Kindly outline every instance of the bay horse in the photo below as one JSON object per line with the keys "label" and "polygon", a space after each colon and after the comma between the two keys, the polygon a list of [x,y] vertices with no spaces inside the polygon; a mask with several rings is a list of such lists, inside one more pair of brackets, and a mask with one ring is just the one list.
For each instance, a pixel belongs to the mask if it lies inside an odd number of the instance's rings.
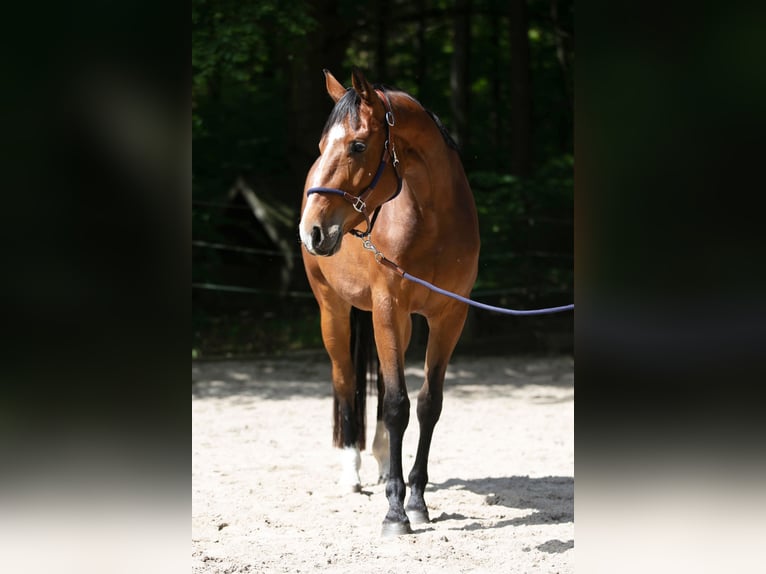
{"label": "bay horse", "polygon": [[[334,402],[333,446],[342,449],[344,467],[341,482],[353,491],[360,492],[360,450],[365,449],[365,395],[366,391],[365,340],[373,340],[378,360],[378,420],[373,448],[389,505],[382,527],[383,536],[412,533],[411,525],[430,521],[424,493],[428,479],[427,463],[433,432],[441,413],[445,372],[466,320],[468,305],[407,281],[393,270],[391,262],[450,291],[468,297],[476,279],[480,244],[477,214],[472,193],[455,144],[438,118],[405,92],[369,83],[360,70],[353,69],[351,88],[345,89],[328,70],[324,70],[327,93],[335,103],[318,143],[320,154],[306,176],[299,228],[303,260],[309,283],[320,308],[322,340],[331,361]],[[410,341],[414,312],[426,318],[429,332],[425,360],[425,379],[418,395],[417,410],[420,432],[415,462],[408,477],[410,496],[406,506],[402,459],[402,440],[409,421],[410,405],[404,374],[404,357]]]}

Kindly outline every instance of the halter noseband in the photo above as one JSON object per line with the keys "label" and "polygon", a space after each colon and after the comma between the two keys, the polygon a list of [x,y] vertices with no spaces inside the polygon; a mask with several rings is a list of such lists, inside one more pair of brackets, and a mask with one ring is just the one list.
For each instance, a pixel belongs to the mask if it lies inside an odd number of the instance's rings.
{"label": "halter noseband", "polygon": [[[369,186],[357,196],[340,189],[325,187],[312,187],[306,191],[307,197],[315,193],[335,194],[342,197],[351,204],[355,210],[364,216],[367,224],[367,230],[363,232],[353,229],[348,232],[360,238],[366,238],[370,235],[382,205],[396,198],[401,192],[403,181],[398,169],[399,161],[392,141],[390,137],[390,129],[395,125],[395,121],[390,102],[386,93],[376,89],[386,109],[385,122],[386,137],[379,167]],[[389,160],[390,158],[397,178],[397,188],[394,194],[376,208],[371,219],[367,210],[366,201],[377,185]]]}

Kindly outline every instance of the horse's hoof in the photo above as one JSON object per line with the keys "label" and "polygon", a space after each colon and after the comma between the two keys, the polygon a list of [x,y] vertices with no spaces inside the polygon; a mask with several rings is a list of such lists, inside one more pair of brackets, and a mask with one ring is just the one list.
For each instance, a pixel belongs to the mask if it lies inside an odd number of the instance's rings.
{"label": "horse's hoof", "polygon": [[409,534],[413,533],[409,522],[395,522],[383,521],[381,536],[385,538]]}
{"label": "horse's hoof", "polygon": [[406,513],[408,517],[411,524],[424,524],[430,522],[430,518],[427,510],[413,509],[406,509]]}
{"label": "horse's hoof", "polygon": [[350,494],[360,493],[362,490],[361,484],[357,483],[355,484],[349,484],[345,486]]}

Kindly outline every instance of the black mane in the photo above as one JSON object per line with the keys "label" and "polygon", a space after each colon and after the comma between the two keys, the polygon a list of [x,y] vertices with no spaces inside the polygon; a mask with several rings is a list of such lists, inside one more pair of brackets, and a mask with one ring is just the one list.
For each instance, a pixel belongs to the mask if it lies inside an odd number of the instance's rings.
{"label": "black mane", "polygon": [[[352,88],[348,88],[346,93],[337,102],[331,112],[325,124],[322,134],[323,138],[332,126],[341,123],[347,116],[350,120],[355,130],[359,124],[359,110],[361,98],[357,92]],[[446,144],[452,149],[459,150],[459,147],[441,121],[435,113],[424,107],[413,97],[408,94],[407,95],[419,104],[434,122],[439,130]],[[382,91],[385,93],[395,91],[406,93],[399,89],[381,84],[375,84],[374,89]]]}
{"label": "black mane", "polygon": [[426,112],[432,119],[435,123],[441,134],[446,144],[451,148],[455,150],[459,151],[459,147],[446,128],[438,117],[435,113],[428,109],[424,108]]}

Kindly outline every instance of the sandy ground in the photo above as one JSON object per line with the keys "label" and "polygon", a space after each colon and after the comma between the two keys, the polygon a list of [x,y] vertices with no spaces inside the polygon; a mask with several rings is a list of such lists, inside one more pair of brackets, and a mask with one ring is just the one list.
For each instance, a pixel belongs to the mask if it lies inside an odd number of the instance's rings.
{"label": "sandy ground", "polygon": [[[343,573],[518,572],[573,573],[574,565],[573,361],[571,357],[539,358],[500,357],[454,358],[448,371],[443,412],[432,443],[426,499],[432,523],[413,526],[414,534],[382,540],[381,523],[387,508],[383,485],[377,485],[377,463],[368,449],[362,453],[362,494],[343,494],[336,483],[340,469],[337,451],[331,447],[331,391],[328,361],[323,353],[311,353],[270,360],[193,363],[193,471],[192,572],[204,573],[325,571]],[[406,372],[413,406],[404,446],[405,477],[413,462],[418,432],[414,403],[423,375],[421,363],[409,363]],[[368,400],[368,444],[374,434],[376,398]]]}

